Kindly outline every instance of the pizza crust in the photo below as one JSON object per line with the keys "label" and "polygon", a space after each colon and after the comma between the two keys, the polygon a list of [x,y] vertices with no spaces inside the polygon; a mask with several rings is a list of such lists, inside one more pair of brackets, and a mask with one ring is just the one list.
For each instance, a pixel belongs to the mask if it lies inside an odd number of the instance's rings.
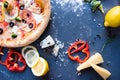
{"label": "pizza crust", "polygon": [[44,5],[45,3],[44,7],[44,11],[42,13],[44,18],[34,31],[30,33],[30,36],[28,36],[21,40],[15,39],[8,41],[0,41],[0,46],[5,47],[12,47],[13,48],[18,47],[22,47],[30,44],[38,39],[42,34],[45,30],[47,26],[50,19],[51,9],[50,0],[44,0]]}

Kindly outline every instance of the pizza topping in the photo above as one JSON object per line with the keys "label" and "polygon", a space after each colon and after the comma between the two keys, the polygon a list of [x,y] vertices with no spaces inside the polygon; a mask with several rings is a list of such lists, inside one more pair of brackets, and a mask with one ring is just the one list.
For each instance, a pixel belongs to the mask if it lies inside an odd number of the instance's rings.
{"label": "pizza topping", "polygon": [[2,4],[0,2],[0,22],[3,22],[4,20],[4,16],[2,14]]}
{"label": "pizza topping", "polygon": [[21,14],[22,19],[26,20],[27,22],[31,21],[32,17],[32,12],[26,9],[24,9]]}
{"label": "pizza topping", "polygon": [[4,8],[7,8],[8,6],[8,2],[6,0],[4,3]]}
{"label": "pizza topping", "polygon": [[35,0],[35,1],[43,10],[44,6],[43,0]]}
{"label": "pizza topping", "polygon": [[31,23],[29,23],[29,28],[33,28],[33,24]]}
{"label": "pizza topping", "polygon": [[1,27],[0,29],[0,34],[2,34],[3,33],[3,29]]}
{"label": "pizza topping", "polygon": [[18,8],[21,10],[23,10],[25,6],[23,4]]}
{"label": "pizza topping", "polygon": [[13,33],[17,33],[18,31],[18,26],[13,26],[12,31]]}
{"label": "pizza topping", "polygon": [[1,14],[0,16],[0,22],[3,22],[4,20],[4,18]]}
{"label": "pizza topping", "polygon": [[6,30],[8,26],[8,22],[5,21],[0,23],[0,28],[2,28],[4,32]]}
{"label": "pizza topping", "polygon": [[16,38],[17,36],[18,35],[14,33],[10,36],[12,36],[12,38]]}
{"label": "pizza topping", "polygon": [[22,20],[23,23],[27,23],[27,21],[23,19]]}
{"label": "pizza topping", "polygon": [[34,19],[35,19],[37,24],[41,22],[43,18],[44,17],[40,14],[37,14],[33,13]]}
{"label": "pizza topping", "polygon": [[32,2],[32,0],[23,0],[24,3],[26,8],[29,7]]}
{"label": "pizza topping", "polygon": [[26,14],[28,18],[30,15],[29,13]]}
{"label": "pizza topping", "polygon": [[15,26],[14,25],[14,22],[10,22],[9,25],[11,27]]}
{"label": "pizza topping", "polygon": [[36,14],[40,14],[41,12],[41,8],[39,7],[40,6],[35,3],[31,4],[33,5],[30,5],[29,9],[28,7],[27,9],[32,12]]}
{"label": "pizza topping", "polygon": [[20,17],[16,17],[15,20],[19,22],[22,20]]}
{"label": "pizza topping", "polygon": [[34,18],[32,21],[28,23],[28,27],[31,29],[35,29],[36,27],[36,20]]}
{"label": "pizza topping", "polygon": [[[16,1],[12,1],[6,0],[8,1],[4,1],[4,4],[2,8],[2,12],[6,19],[10,19],[11,20],[15,19],[16,16],[17,18],[18,14],[18,10],[19,12],[17,5],[16,7]],[[15,5],[13,5],[14,3]]]}
{"label": "pizza topping", "polygon": [[10,19],[11,20],[15,19],[18,15],[18,9],[19,8],[16,7],[12,8],[12,10],[5,9],[4,7],[3,12],[3,13],[6,19]]}

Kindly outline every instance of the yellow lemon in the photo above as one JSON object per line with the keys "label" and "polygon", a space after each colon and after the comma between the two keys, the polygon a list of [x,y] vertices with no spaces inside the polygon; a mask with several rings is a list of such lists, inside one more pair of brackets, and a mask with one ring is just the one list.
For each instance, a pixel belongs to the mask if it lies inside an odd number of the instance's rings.
{"label": "yellow lemon", "polygon": [[105,17],[104,27],[105,26],[106,27],[110,27],[115,28],[120,26],[120,6],[116,6],[112,8],[107,12],[107,13]]}
{"label": "yellow lemon", "polygon": [[44,58],[40,57],[39,58],[39,59],[36,65],[31,68],[32,72],[35,76],[45,76],[43,75],[47,74],[48,70],[49,72],[49,67],[48,63]]}

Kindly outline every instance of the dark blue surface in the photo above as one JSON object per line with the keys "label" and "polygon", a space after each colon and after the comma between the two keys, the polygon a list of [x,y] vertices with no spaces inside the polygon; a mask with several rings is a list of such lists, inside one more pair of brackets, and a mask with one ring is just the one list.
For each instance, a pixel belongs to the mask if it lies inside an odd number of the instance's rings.
{"label": "dark blue surface", "polygon": [[[0,65],[0,80],[102,80],[102,78],[91,68],[86,69],[81,72],[81,75],[78,75],[76,68],[78,65],[79,64],[70,60],[65,52],[70,44],[68,43],[72,43],[77,40],[75,39],[80,39],[88,41],[90,45],[90,49],[91,55],[95,53],[96,52],[100,52],[102,55],[104,59],[104,63],[99,66],[101,66],[109,70],[112,74],[108,80],[120,80],[119,73],[120,75],[119,67],[120,69],[120,62],[119,64],[120,58],[119,59],[120,55],[120,29],[111,29],[111,33],[115,35],[116,36],[114,40],[106,46],[103,52],[101,52],[101,49],[108,37],[108,29],[104,28],[103,24],[104,20],[104,15],[99,11],[94,12],[96,13],[92,13],[90,7],[88,3],[84,3],[82,6],[82,8],[77,8],[76,12],[75,10],[74,12],[73,7],[71,4],[66,4],[63,6],[55,0],[51,0],[52,10],[51,19],[48,26],[46,30],[43,34],[37,41],[32,44],[33,46],[37,47],[41,57],[45,58],[48,62],[50,67],[50,69],[49,73],[45,76],[41,77],[37,77],[33,76],[32,72],[28,66],[24,72],[11,72],[7,70],[5,66]],[[50,34],[54,39],[56,38],[62,42],[63,44],[64,42],[64,48],[59,51],[58,57],[54,57],[51,53],[52,53],[51,49],[41,49],[40,45],[39,47],[39,42],[43,39]],[[120,5],[120,0],[102,0],[103,5],[104,7],[105,13],[111,8],[114,6],[119,5]],[[96,37],[96,35],[100,35],[102,37]],[[18,49],[19,52],[22,49]]]}

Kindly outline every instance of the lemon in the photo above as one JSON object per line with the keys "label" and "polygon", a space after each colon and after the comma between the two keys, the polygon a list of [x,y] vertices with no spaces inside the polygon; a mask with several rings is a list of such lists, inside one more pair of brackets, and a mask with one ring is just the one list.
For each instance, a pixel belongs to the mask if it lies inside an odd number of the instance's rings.
{"label": "lemon", "polygon": [[41,57],[39,57],[39,59],[37,63],[34,67],[31,68],[32,72],[35,76],[44,76],[46,73],[47,75],[47,73],[49,70],[48,62],[43,58]]}
{"label": "lemon", "polygon": [[120,26],[120,6],[116,6],[112,8],[107,12],[107,13],[105,17],[104,27],[105,26],[106,27],[110,27],[115,28]]}
{"label": "lemon", "polygon": [[30,50],[26,52],[25,57],[24,57],[27,64],[30,68],[36,65],[39,59],[39,53],[35,50]]}
{"label": "lemon", "polygon": [[22,48],[22,55],[24,59],[25,57],[26,52],[30,50],[34,50],[37,51],[37,50],[34,46],[28,45],[30,46],[26,46]]}

